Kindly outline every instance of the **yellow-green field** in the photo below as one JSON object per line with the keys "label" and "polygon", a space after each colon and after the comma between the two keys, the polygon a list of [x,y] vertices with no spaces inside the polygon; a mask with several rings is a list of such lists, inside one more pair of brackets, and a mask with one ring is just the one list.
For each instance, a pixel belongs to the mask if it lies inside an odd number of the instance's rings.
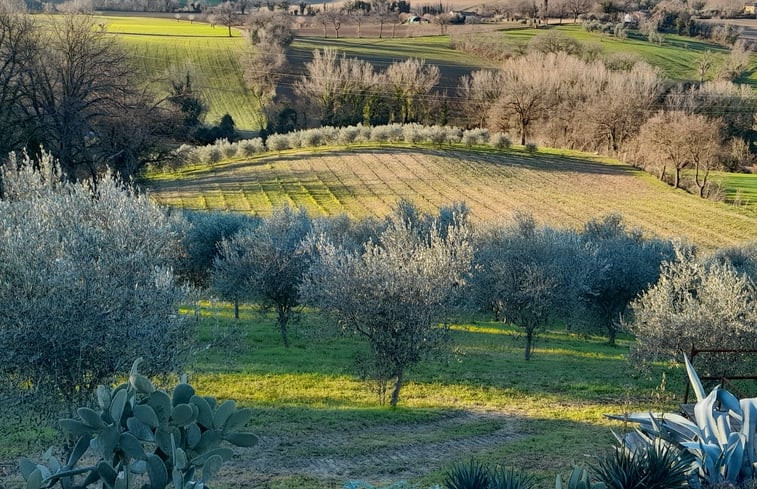
{"label": "yellow-green field", "polygon": [[267,216],[274,207],[286,204],[304,206],[315,215],[333,215],[344,213],[354,218],[385,215],[399,198],[409,198],[427,211],[455,201],[465,201],[478,222],[492,222],[509,218],[516,211],[532,212],[539,221],[552,225],[579,227],[589,219],[615,212],[621,213],[629,224],[661,237],[683,237],[708,249],[757,239],[757,214],[752,210],[704,200],[680,190],[674,190],[646,173],[615,161],[581,154],[548,151],[532,156],[516,150],[504,152],[375,147],[314,152],[300,151],[223,164],[210,168],[196,168],[173,173],[154,173],[148,176],[151,195],[160,203],[194,209],[221,209]]}
{"label": "yellow-green field", "polygon": [[244,82],[240,61],[249,45],[238,29],[232,29],[232,37],[228,37],[228,30],[222,26],[213,27],[209,24],[201,22],[190,22],[185,14],[179,22],[174,19],[139,17],[122,17],[104,16],[96,18],[97,23],[104,23],[108,32],[117,35],[133,56],[139,70],[156,91],[165,95],[170,86],[170,81],[185,76],[188,71],[192,78],[194,88],[198,90],[209,108],[205,121],[213,125],[226,113],[231,115],[238,129],[249,131],[260,129],[260,115],[255,102]]}

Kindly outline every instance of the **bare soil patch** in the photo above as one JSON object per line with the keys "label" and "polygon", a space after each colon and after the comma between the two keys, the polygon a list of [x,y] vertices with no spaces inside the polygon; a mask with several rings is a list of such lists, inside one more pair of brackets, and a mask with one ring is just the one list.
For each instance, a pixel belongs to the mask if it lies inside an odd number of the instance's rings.
{"label": "bare soil patch", "polygon": [[[405,425],[381,424],[372,426],[360,432],[330,431],[312,435],[297,433],[261,436],[259,446],[238,450],[236,458],[224,471],[223,479],[239,487],[249,487],[252,482],[263,483],[281,475],[294,475],[343,481],[358,479],[379,482],[417,477],[442,469],[462,456],[476,456],[521,437],[518,419],[503,412],[463,410],[453,412],[443,419]],[[466,427],[484,422],[492,428],[483,433],[465,434]],[[361,447],[361,443],[372,438],[383,440],[380,447]],[[443,433],[437,440],[434,433]]]}

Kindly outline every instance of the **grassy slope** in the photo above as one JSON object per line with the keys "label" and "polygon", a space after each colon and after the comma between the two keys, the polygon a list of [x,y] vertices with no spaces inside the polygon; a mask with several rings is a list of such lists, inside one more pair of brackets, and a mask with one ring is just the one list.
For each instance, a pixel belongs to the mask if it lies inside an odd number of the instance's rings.
{"label": "grassy slope", "polygon": [[[306,315],[298,325],[298,336],[289,350],[282,348],[271,316],[264,319],[247,309],[240,324],[247,335],[240,344],[234,335],[235,350],[212,348],[199,356],[194,366],[193,382],[204,392],[237,399],[256,410],[251,428],[269,441],[260,447],[243,452],[227,475],[236,487],[245,487],[251,479],[267,481],[267,487],[339,487],[341,482],[353,478],[388,481],[408,478],[426,487],[441,480],[443,471],[451,462],[472,456],[534,471],[543,479],[539,487],[550,487],[557,471],[567,472],[572,463],[589,463],[586,454],[600,454],[613,442],[609,429],[623,430],[619,423],[609,423],[602,414],[672,406],[671,393],[681,396],[683,371],[668,370],[668,392],[653,393],[662,376],[659,367],[644,377],[629,372],[625,356],[629,342],[622,339],[620,347],[610,347],[601,339],[554,331],[541,337],[532,361],[523,361],[521,333],[497,323],[481,322],[455,325],[452,337],[456,354],[436,356],[434,362],[413,369],[396,411],[381,407],[376,397],[353,374],[353,356],[364,347],[357,339],[330,336],[312,316]],[[221,309],[203,321],[200,342],[210,340],[213,332],[233,327],[229,309]],[[483,442],[475,451],[436,451],[426,465],[420,465],[423,456],[439,442],[462,443],[469,439]],[[451,426],[438,421],[470,412],[498,413],[501,417],[468,420]],[[511,428],[513,438],[484,445],[494,431]],[[367,455],[383,456],[389,450],[392,458],[362,467],[359,461]],[[318,472],[321,461],[333,469]]]}
{"label": "grassy slope", "polygon": [[[490,61],[468,55],[452,50],[450,36],[431,36],[425,37],[398,39],[342,39],[300,38],[292,45],[296,52],[331,46],[337,48],[348,54],[383,64],[388,61],[411,57],[422,57],[450,72],[493,66]],[[715,44],[678,35],[665,35],[665,42],[659,46],[649,42],[641,36],[633,33],[625,40],[597,33],[586,32],[580,25],[561,25],[550,27],[582,42],[596,44],[606,54],[621,52],[637,54],[649,63],[660,68],[665,76],[677,80],[697,80],[696,65],[698,58],[707,50],[712,51],[720,59],[724,59],[729,50]],[[509,51],[525,49],[528,41],[546,30],[525,28],[507,28],[502,31],[468,35],[500,44],[504,50]],[[752,70],[742,82],[752,82]],[[757,65],[757,57],[753,57],[753,70]]]}
{"label": "grassy slope", "polygon": [[555,151],[531,156],[516,150],[505,152],[376,147],[372,148],[311,152],[289,152],[284,155],[262,157],[249,162],[233,162],[210,168],[189,169],[175,174],[152,174],[150,186],[153,197],[164,204],[203,209],[225,209],[266,215],[273,207],[284,204],[303,205],[315,214],[330,215],[345,213],[353,217],[384,216],[399,197],[407,197],[429,210],[454,201],[465,201],[478,221],[490,222],[509,217],[515,211],[530,211],[542,222],[562,226],[580,226],[588,219],[614,212],[622,213],[630,224],[664,237],[683,236],[705,247],[722,246],[757,238],[757,215],[752,208],[739,208],[703,200],[682,191],[676,191],[645,173],[611,160]]}
{"label": "grassy slope", "polygon": [[106,22],[108,32],[117,34],[124,44],[133,54],[137,64],[148,80],[156,80],[153,87],[162,93],[167,93],[170,79],[184,76],[188,70],[192,74],[194,87],[199,90],[209,109],[205,122],[215,123],[226,113],[230,113],[238,128],[244,130],[255,130],[259,128],[258,113],[252,108],[256,106],[245,85],[239,61],[246,48],[246,43],[238,30],[232,29],[233,37],[229,38],[227,29],[222,26],[212,27],[205,23],[145,17],[98,17],[98,22]]}

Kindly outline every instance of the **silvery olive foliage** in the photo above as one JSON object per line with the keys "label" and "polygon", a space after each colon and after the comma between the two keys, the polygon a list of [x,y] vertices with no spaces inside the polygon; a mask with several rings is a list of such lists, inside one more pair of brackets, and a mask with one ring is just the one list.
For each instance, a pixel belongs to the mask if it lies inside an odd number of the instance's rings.
{"label": "silvery olive foliage", "polygon": [[150,358],[151,374],[175,370],[182,360],[187,331],[176,311],[184,292],[174,285],[171,265],[177,249],[176,236],[168,219],[156,205],[127,186],[107,177],[96,182],[62,183],[56,162],[46,153],[37,161],[12,155],[0,169],[2,180],[2,199],[0,203],[0,348],[5,353],[0,368],[0,378],[15,388],[14,399],[21,401],[26,395],[42,397],[71,406],[84,405],[98,384],[110,381],[115,374],[127,370],[134,357],[140,355]]}
{"label": "silvery olive foliage", "polygon": [[183,210],[179,218],[179,223],[182,245],[182,253],[175,271],[178,276],[197,287],[208,287],[210,283],[210,277],[214,260],[219,254],[219,244],[225,239],[229,239],[242,229],[250,229],[255,227],[260,223],[260,219],[242,213]]}
{"label": "silvery olive foliage", "polygon": [[[229,239],[223,240],[219,245],[219,253],[214,261],[212,275],[213,288],[226,298],[237,302],[244,299],[253,300],[265,308],[276,308],[277,322],[285,347],[289,345],[288,324],[294,310],[300,303],[298,287],[311,262],[311,253],[309,247],[305,246],[305,239],[312,229],[312,221],[304,209],[295,210],[289,207],[283,207],[274,211],[272,216],[263,220],[259,226],[251,229],[244,229]],[[238,309],[234,313],[238,318]]]}
{"label": "silvery olive foliage", "polygon": [[512,224],[488,230],[480,236],[476,252],[473,300],[482,307],[493,308],[500,318],[523,329],[526,337],[525,358],[530,360],[534,343],[540,329],[549,326],[554,320],[569,317],[578,300],[579,291],[585,282],[586,262],[578,234],[567,230],[558,230],[547,227],[539,227],[531,215],[517,214]]}
{"label": "silvery olive foliage", "polygon": [[587,268],[584,283],[580,291],[581,302],[574,320],[593,329],[605,329],[608,335],[609,343],[614,344],[618,332],[622,330],[622,319],[630,302],[658,280],[662,262],[673,258],[673,248],[670,241],[645,238],[639,230],[627,228],[619,214],[611,214],[602,219],[589,221],[580,236]]}
{"label": "silvery olive foliage", "polygon": [[300,290],[306,303],[314,305],[330,315],[343,330],[363,338],[368,342],[370,354],[365,360],[372,376],[385,389],[389,381],[393,383],[390,404],[395,407],[408,369],[419,363],[447,341],[448,327],[443,322],[457,296],[464,289],[473,253],[469,230],[463,215],[457,214],[442,234],[435,225],[419,229],[417,223],[426,221],[402,205],[389,220],[388,224],[375,241],[366,242],[361,249],[347,248],[335,244],[324,235],[312,238],[317,258],[304,280]]}
{"label": "silvery olive foliage", "polygon": [[[681,358],[681,354],[690,352],[693,347],[699,349],[757,349],[757,287],[753,279],[739,271],[726,261],[698,259],[692,251],[678,247],[675,259],[663,264],[659,281],[631,305],[633,316],[627,327],[638,337],[634,354],[641,360]],[[732,370],[732,363],[740,361],[732,355],[723,356],[711,354],[703,355],[695,360],[700,371],[716,375]]]}

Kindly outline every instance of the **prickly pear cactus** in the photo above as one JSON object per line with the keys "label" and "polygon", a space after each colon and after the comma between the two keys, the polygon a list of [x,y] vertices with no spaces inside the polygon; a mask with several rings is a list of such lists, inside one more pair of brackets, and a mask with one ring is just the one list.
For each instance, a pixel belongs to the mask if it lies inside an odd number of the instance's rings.
{"label": "prickly pear cactus", "polygon": [[[58,484],[64,489],[100,486],[109,489],[130,489],[137,486],[143,489],[164,489],[170,484],[175,489],[203,489],[208,487],[206,483],[216,475],[223,462],[230,459],[233,453],[230,448],[222,446],[224,442],[241,447],[250,447],[258,441],[254,434],[240,431],[252,416],[248,408],[237,409],[234,401],[228,400],[219,404],[211,397],[198,396],[189,383],[180,383],[170,393],[155,388],[149,379],[138,373],[141,358],[134,362],[128,381],[112,390],[101,385],[96,392],[99,409],[78,408],[78,419],[62,419],[60,424],[63,431],[78,439],[65,466],[52,455],[51,449],[42,456],[41,464],[25,458],[20,461],[21,471],[28,489],[50,488]],[[76,467],[87,453],[87,460],[98,460],[92,466]]]}

